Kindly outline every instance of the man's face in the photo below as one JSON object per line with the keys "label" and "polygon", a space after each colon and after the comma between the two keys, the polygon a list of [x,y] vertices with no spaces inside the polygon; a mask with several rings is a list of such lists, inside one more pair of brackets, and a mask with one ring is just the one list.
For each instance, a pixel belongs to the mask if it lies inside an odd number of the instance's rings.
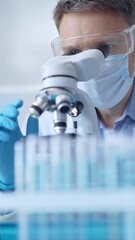
{"label": "man's face", "polygon": [[[113,43],[114,39],[113,33],[124,30],[125,29],[129,27],[127,22],[124,18],[113,12],[109,11],[105,13],[103,13],[94,11],[92,12],[68,13],[64,15],[61,21],[59,29],[60,37],[63,38],[70,38],[78,36],[91,35],[93,35],[93,37],[83,38],[77,38],[73,41],[67,41],[66,46],[64,46],[66,52],[67,51],[72,51],[67,54],[74,54],[78,52],[83,51],[89,48],[98,48],[98,47],[102,42],[104,38],[104,36],[108,36],[107,37],[111,36],[112,40],[111,40]],[[129,56],[129,67],[130,75],[133,76],[135,72],[135,59],[133,51]],[[122,46],[122,42],[124,42],[124,36],[122,40],[122,35],[118,35],[118,42],[121,42],[120,46]],[[107,34],[105,33],[111,33],[109,34],[105,35]],[[97,39],[97,35],[98,33],[98,37]],[[123,51],[123,49],[120,50]]]}

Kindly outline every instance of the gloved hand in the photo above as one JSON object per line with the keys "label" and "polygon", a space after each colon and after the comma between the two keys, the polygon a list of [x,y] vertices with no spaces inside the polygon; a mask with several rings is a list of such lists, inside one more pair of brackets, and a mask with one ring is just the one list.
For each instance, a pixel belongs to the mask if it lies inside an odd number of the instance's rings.
{"label": "gloved hand", "polygon": [[19,110],[18,109],[23,105],[23,101],[21,100],[16,100],[14,103],[10,104],[7,106],[1,111],[0,112],[0,140],[3,141],[9,141],[11,137],[11,132],[15,131],[17,129],[18,125],[18,123],[17,118],[19,114]]}
{"label": "gloved hand", "polygon": [[0,190],[13,190],[14,188],[14,143],[22,138],[22,134],[18,125],[18,123],[17,118],[19,114],[19,110],[18,109],[23,105],[23,101],[22,100],[18,100],[13,103],[9,105],[2,111],[0,111]]}

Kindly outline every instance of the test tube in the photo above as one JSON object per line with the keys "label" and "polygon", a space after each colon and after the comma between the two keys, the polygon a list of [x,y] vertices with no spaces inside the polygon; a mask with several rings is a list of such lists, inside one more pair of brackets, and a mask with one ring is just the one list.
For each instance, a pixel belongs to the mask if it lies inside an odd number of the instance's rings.
{"label": "test tube", "polygon": [[76,150],[75,154],[76,158],[76,181],[77,189],[81,189],[84,190],[88,189],[88,184],[89,186],[88,179],[89,179],[88,174],[88,143],[86,138],[78,137],[76,140],[75,150]]}
{"label": "test tube", "polygon": [[50,183],[51,175],[50,157],[49,146],[49,138],[47,137],[38,137],[37,145],[36,156],[36,160],[35,165],[36,163],[35,170],[35,181],[37,188],[38,191],[43,192],[50,189],[51,187],[51,181]]}
{"label": "test tube", "polygon": [[21,140],[21,141],[16,142],[14,147],[15,157],[15,187],[16,191],[23,191],[25,188],[25,152],[26,154],[25,145],[25,140]]}
{"label": "test tube", "polygon": [[35,170],[36,162],[37,155],[36,157],[37,143],[37,137],[36,137],[32,135],[31,134],[28,138],[27,136],[26,145],[26,162],[25,166],[26,166],[25,170],[26,182],[26,187],[27,191],[32,192],[30,191],[35,191],[36,189],[36,185],[35,178],[36,174]]}

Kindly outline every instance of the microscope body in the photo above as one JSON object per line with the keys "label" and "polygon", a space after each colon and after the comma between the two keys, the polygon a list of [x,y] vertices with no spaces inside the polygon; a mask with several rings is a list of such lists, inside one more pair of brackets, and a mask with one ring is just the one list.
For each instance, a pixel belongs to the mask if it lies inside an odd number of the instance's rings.
{"label": "microscope body", "polygon": [[42,88],[39,92],[35,99],[30,108],[30,112],[31,116],[38,118],[44,111],[52,112],[53,116],[54,128],[57,134],[62,134],[66,133],[67,125],[68,120],[73,129],[73,133],[77,134],[79,128],[79,134],[86,135],[91,135],[98,136],[98,121],[95,108],[90,98],[85,92],[78,88],[77,83],[83,81],[87,81],[91,79],[97,75],[104,64],[104,54],[99,50],[94,49],[92,50],[87,50],[74,56],[63,56],[55,57],[51,59],[46,63],[42,67]]}

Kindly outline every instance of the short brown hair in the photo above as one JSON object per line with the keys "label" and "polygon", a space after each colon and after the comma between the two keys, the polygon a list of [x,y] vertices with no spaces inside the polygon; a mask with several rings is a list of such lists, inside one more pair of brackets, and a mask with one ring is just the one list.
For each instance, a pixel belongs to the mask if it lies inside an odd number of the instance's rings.
{"label": "short brown hair", "polygon": [[112,10],[117,12],[125,18],[129,24],[129,25],[134,23],[135,21],[135,0],[59,0],[53,12],[53,16],[57,29],[59,29],[59,26],[62,18],[65,13],[76,12],[88,11],[93,10],[97,10],[101,11]]}

